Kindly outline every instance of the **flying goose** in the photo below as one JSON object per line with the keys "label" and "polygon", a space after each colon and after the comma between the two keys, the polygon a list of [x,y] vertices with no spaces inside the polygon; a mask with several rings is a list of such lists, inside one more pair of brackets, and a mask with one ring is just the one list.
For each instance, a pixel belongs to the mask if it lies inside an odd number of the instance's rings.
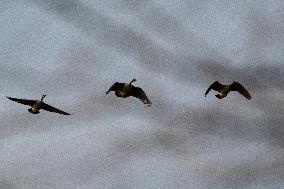
{"label": "flying goose", "polygon": [[146,106],[150,106],[151,104],[150,100],[147,97],[145,93],[141,88],[133,86],[132,83],[136,81],[136,79],[134,79],[129,82],[131,83],[123,83],[115,82],[109,89],[105,94],[107,95],[110,91],[115,91],[115,95],[118,97],[126,98],[127,97],[132,96],[140,99]]}
{"label": "flying goose", "polygon": [[205,94],[205,98],[211,89],[212,89],[219,92],[219,94],[215,95],[217,98],[221,99],[227,96],[227,94],[231,91],[237,91],[242,95],[249,100],[251,99],[251,96],[247,90],[239,83],[235,81],[229,85],[223,85],[221,84],[217,81],[215,81],[207,90]]}
{"label": "flying goose", "polygon": [[34,100],[20,99],[9,97],[7,97],[8,99],[22,104],[31,106],[33,108],[28,109],[29,112],[33,114],[37,114],[41,112],[38,111],[41,109],[51,112],[53,112],[65,115],[70,115],[70,114],[58,109],[47,104],[43,102],[43,99],[47,96],[43,94],[41,100]]}

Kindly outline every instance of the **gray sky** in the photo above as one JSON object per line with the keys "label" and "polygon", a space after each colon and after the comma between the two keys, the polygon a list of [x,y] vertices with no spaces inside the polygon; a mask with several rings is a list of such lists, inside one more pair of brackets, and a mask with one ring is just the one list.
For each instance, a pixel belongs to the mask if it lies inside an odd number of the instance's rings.
{"label": "gray sky", "polygon": [[[2,97],[0,105],[0,189],[30,188],[83,188],[115,188],[128,189],[161,188],[165,189],[180,188],[251,188],[255,189],[284,187],[284,136],[283,128],[284,96],[284,2],[280,0],[239,1],[163,0],[158,1],[142,0],[97,1],[91,0],[2,0],[0,4],[0,93]],[[143,88],[154,105],[146,109],[138,99],[130,98],[126,99],[116,98],[114,93],[105,97],[104,93],[114,81],[127,82],[134,78],[138,79],[135,85]],[[252,100],[248,101],[234,92],[221,101],[214,96],[214,91],[204,98],[205,89],[215,80],[228,84],[234,80],[241,82],[252,93]],[[27,107],[8,100],[4,96],[23,98],[39,99],[43,93],[48,95],[44,101],[75,115],[64,116],[43,111],[36,115],[30,114]]]}

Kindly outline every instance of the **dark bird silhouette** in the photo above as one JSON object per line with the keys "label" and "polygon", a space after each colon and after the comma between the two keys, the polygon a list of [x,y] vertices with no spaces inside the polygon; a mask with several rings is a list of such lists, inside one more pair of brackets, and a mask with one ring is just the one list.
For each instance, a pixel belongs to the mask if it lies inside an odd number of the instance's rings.
{"label": "dark bird silhouette", "polygon": [[235,81],[229,85],[223,85],[221,84],[217,81],[215,81],[207,90],[205,94],[205,98],[211,89],[212,89],[219,92],[219,94],[215,95],[217,98],[221,99],[227,96],[227,94],[231,91],[237,91],[242,95],[249,100],[251,99],[251,96],[247,90],[239,83]]}
{"label": "dark bird silhouette", "polygon": [[140,99],[146,106],[150,106],[151,104],[150,100],[149,100],[144,91],[140,88],[132,85],[132,83],[136,81],[136,79],[134,79],[129,82],[131,83],[122,83],[116,82],[110,87],[108,91],[106,91],[106,95],[111,91],[115,91],[115,95],[118,97],[126,98],[127,97],[132,96]]}
{"label": "dark bird silhouette", "polygon": [[47,95],[43,95],[41,99],[42,100],[37,100],[19,99],[10,97],[6,97],[10,100],[26,105],[31,106],[31,108],[27,110],[32,114],[36,114],[40,113],[39,110],[42,109],[47,111],[61,114],[66,115],[70,115],[70,114],[58,109],[47,104],[43,102],[43,100],[46,96]]}

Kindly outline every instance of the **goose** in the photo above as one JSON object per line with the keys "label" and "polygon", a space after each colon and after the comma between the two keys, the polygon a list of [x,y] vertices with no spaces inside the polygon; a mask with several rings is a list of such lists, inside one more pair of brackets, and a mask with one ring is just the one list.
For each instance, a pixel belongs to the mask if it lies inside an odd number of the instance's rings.
{"label": "goose", "polygon": [[70,115],[70,114],[58,109],[47,104],[43,102],[43,99],[47,96],[43,94],[41,100],[36,100],[20,99],[9,97],[7,97],[8,99],[22,104],[31,106],[31,107],[28,111],[33,114],[38,114],[40,113],[39,110],[42,109],[47,111],[61,114],[66,115]]}
{"label": "goose", "polygon": [[217,81],[215,81],[207,90],[205,94],[205,98],[211,89],[212,89],[219,92],[219,94],[215,95],[218,99],[221,99],[227,96],[227,94],[231,91],[237,91],[242,95],[249,100],[251,99],[251,95],[249,93],[239,82],[233,81],[234,82],[228,85],[223,85],[221,84]]}
{"label": "goose", "polygon": [[152,103],[150,101],[143,90],[140,88],[132,85],[133,82],[137,81],[136,79],[132,79],[129,83],[123,83],[115,82],[109,89],[109,90],[105,92],[106,96],[110,91],[115,91],[115,94],[117,97],[126,98],[130,96],[132,96],[138,98],[147,106],[151,106]]}

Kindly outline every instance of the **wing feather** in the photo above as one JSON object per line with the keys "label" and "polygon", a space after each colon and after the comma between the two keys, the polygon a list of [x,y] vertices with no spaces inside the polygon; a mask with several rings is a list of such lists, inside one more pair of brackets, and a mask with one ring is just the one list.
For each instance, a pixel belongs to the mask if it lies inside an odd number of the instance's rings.
{"label": "wing feather", "polygon": [[206,96],[212,88],[214,90],[220,92],[224,86],[224,85],[221,84],[217,81],[215,81],[215,82],[211,84],[209,88],[207,90],[205,94],[205,96]]}
{"label": "wing feather", "polygon": [[19,103],[26,105],[33,106],[35,104],[36,100],[21,99],[14,98],[10,97],[7,97],[8,99],[16,102]]}
{"label": "wing feather", "polygon": [[239,83],[238,82],[234,82],[234,83],[230,85],[230,90],[233,91],[237,91],[242,95],[249,100],[251,99],[251,97],[250,93],[246,90],[244,86],[243,86]]}
{"label": "wing feather", "polygon": [[45,103],[44,102],[41,108],[42,109],[46,110],[47,111],[61,114],[66,115],[70,115],[70,114],[54,107],[49,105]]}
{"label": "wing feather", "polygon": [[148,98],[145,93],[141,88],[133,86],[130,92],[130,96],[132,96],[140,99],[145,105],[150,106],[152,104],[150,100]]}
{"label": "wing feather", "polygon": [[116,91],[121,89],[124,85],[124,83],[115,82],[109,89],[110,90],[106,91],[106,95],[107,94],[111,91]]}

